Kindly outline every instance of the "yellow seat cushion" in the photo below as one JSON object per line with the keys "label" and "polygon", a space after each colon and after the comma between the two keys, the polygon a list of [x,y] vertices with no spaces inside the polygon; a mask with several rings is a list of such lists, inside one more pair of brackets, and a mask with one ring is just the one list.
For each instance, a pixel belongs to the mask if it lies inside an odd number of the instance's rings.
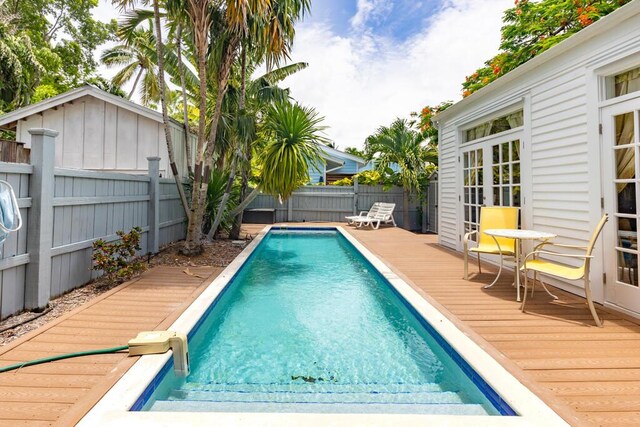
{"label": "yellow seat cushion", "polygon": [[581,279],[584,275],[584,266],[577,267],[573,267],[560,264],[544,260],[536,259],[527,261],[523,267],[523,269],[538,271],[538,272],[564,278],[571,280],[576,280]]}
{"label": "yellow seat cushion", "polygon": [[[500,255],[500,250],[498,246],[494,244],[480,244],[477,246],[469,249],[470,252],[473,252],[491,254]],[[509,249],[502,249],[502,254],[508,256],[512,256],[516,254],[513,251]]]}

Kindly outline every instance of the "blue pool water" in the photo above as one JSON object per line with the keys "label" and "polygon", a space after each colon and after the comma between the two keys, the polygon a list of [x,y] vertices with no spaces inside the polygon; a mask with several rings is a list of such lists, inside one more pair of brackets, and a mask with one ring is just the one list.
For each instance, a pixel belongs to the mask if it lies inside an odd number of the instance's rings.
{"label": "blue pool water", "polygon": [[424,320],[420,320],[406,303],[347,240],[335,231],[272,231],[263,240],[190,337],[191,374],[185,379],[176,378],[168,366],[132,409],[156,411],[186,411],[359,412],[499,415],[514,413],[469,367]]}

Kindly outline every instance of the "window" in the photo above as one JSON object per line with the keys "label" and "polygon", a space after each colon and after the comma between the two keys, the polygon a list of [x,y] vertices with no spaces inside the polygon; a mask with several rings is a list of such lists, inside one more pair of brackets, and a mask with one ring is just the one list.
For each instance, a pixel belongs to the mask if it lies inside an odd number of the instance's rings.
{"label": "window", "polygon": [[609,96],[609,98],[617,97],[625,95],[633,92],[640,91],[640,67],[618,74],[613,77],[613,96]]}
{"label": "window", "polygon": [[492,146],[492,159],[493,199],[493,206],[509,206],[520,207],[520,201],[520,140],[506,142],[497,144]]}
{"label": "window", "polygon": [[516,128],[523,126],[523,110],[520,110],[513,113],[502,116],[496,119],[487,121],[479,125],[465,131],[465,142],[469,142],[477,139],[482,138]]}

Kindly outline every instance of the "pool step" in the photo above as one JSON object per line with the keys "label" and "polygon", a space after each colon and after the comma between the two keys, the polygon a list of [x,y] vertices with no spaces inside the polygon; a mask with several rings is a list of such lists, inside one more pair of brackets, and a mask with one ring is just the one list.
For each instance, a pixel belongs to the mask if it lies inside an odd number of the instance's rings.
{"label": "pool step", "polygon": [[462,399],[454,392],[425,392],[403,393],[330,393],[288,392],[237,392],[221,391],[217,392],[211,391],[173,390],[170,394],[168,400],[189,401],[224,402],[243,402],[247,403],[258,402],[281,403],[308,403],[331,404],[339,403],[348,404],[354,403],[359,404],[372,404],[376,403],[385,404],[463,404]]}
{"label": "pool step", "polygon": [[486,411],[481,405],[475,404],[380,404],[334,403],[330,404],[322,403],[289,403],[255,402],[250,403],[244,402],[187,401],[171,401],[164,400],[154,402],[149,410],[153,411],[186,412],[246,412],[331,413],[383,413],[390,414],[394,413],[407,414],[437,414],[460,415],[487,415]]}
{"label": "pool step", "polygon": [[367,384],[348,384],[326,383],[322,382],[316,383],[296,383],[278,384],[240,383],[236,384],[216,383],[197,383],[189,382],[183,386],[182,390],[207,391],[220,392],[224,391],[235,392],[280,392],[284,393],[288,392],[301,393],[403,393],[440,392],[444,391],[440,385],[435,383],[419,384],[377,384],[373,383]]}

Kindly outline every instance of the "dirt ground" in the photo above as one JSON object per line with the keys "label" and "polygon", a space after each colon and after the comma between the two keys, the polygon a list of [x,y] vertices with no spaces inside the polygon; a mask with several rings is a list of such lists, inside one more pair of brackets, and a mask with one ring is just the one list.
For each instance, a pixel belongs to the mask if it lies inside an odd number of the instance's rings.
{"label": "dirt ground", "polygon": [[[26,311],[8,318],[0,322],[0,347],[70,311],[118,285],[111,285],[102,280],[98,279],[82,287],[78,288],[50,301],[47,308],[41,313]],[[204,252],[200,255],[193,257],[187,257],[179,254],[181,242],[177,242],[166,246],[161,249],[160,253],[150,259],[142,258],[145,263],[146,268],[162,265],[191,267],[200,266],[211,266],[226,267],[244,248],[249,241],[215,240],[217,241],[204,243]]]}

